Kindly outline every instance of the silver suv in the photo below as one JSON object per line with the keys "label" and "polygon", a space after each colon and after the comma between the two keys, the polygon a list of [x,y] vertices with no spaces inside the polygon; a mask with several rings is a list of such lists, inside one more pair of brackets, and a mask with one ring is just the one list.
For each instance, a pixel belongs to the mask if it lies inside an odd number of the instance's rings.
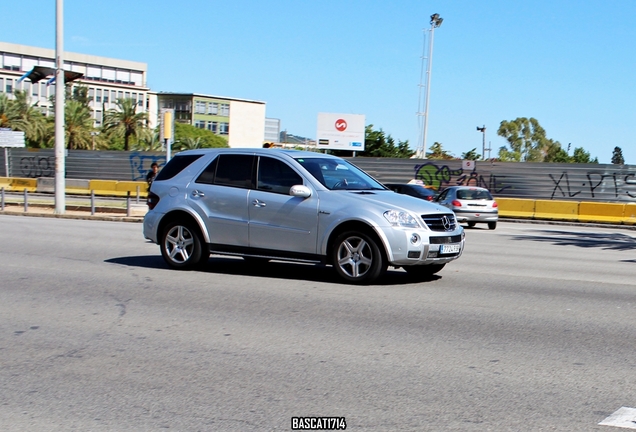
{"label": "silver suv", "polygon": [[239,256],[255,262],[280,260],[328,264],[333,266],[340,277],[350,283],[371,283],[384,273],[388,266],[402,267],[410,274],[419,278],[429,277],[460,256],[464,247],[464,232],[450,209],[409,196],[395,193],[345,159],[321,153],[266,149],[203,149],[186,151],[175,155],[159,173],[153,182],[148,195],[149,210],[144,218],[143,231],[145,237],[159,245],[164,259],[172,268],[181,269],[196,267],[208,261],[210,253]]}

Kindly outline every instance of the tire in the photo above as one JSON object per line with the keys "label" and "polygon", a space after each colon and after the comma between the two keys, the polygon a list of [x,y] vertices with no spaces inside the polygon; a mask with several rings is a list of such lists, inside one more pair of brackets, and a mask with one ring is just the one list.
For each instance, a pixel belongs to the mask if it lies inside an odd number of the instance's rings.
{"label": "tire", "polygon": [[209,258],[209,251],[203,247],[204,243],[198,227],[193,226],[191,222],[174,221],[169,223],[163,231],[160,242],[160,247],[163,258],[169,266],[175,269],[191,269],[205,264]]}
{"label": "tire", "polygon": [[476,223],[474,222],[467,222],[468,227],[475,227]]}
{"label": "tire", "polygon": [[409,274],[409,276],[415,279],[422,279],[429,278],[440,271],[444,268],[446,264],[434,264],[430,265],[423,265],[403,266],[404,270]]}
{"label": "tire", "polygon": [[386,262],[376,240],[372,237],[364,233],[355,231],[341,233],[336,239],[332,252],[332,259],[333,265],[338,275],[347,282],[355,284],[368,284],[373,282],[379,278],[386,270],[387,266]]}
{"label": "tire", "polygon": [[491,231],[492,230],[496,229],[497,223],[498,222],[488,222],[488,227]]}

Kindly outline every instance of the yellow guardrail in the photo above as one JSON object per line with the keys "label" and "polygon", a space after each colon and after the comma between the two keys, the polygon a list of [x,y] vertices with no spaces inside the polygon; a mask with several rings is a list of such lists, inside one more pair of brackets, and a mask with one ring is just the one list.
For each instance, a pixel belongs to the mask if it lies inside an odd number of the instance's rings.
{"label": "yellow guardrail", "polygon": [[498,205],[500,218],[522,218],[546,220],[607,223],[617,224],[636,225],[636,203],[611,203],[570,201],[496,198]]}
{"label": "yellow guardrail", "polygon": [[[142,181],[91,180],[83,181],[81,185],[77,181],[67,180],[66,185],[65,192],[69,194],[90,194],[92,190],[96,195],[115,196],[127,196],[129,192],[131,196],[136,197],[138,192],[140,197],[146,197],[148,186],[146,182]],[[23,192],[26,188],[28,192],[53,192],[53,184],[40,187],[38,185],[38,179],[28,178],[0,177],[0,187],[8,191],[17,192]]]}

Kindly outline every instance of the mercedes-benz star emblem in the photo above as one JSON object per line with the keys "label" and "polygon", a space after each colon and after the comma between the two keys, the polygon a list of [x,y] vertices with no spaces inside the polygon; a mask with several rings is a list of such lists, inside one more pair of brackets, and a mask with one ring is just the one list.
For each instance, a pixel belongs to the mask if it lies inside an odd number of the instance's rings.
{"label": "mercedes-benz star emblem", "polygon": [[450,219],[446,216],[444,215],[441,220],[444,228],[447,231],[451,230],[451,228],[452,224]]}

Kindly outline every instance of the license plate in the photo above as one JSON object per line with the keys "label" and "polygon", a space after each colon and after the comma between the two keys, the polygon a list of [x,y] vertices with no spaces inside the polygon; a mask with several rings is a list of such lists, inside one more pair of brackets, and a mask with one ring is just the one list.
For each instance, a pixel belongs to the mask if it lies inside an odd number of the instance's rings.
{"label": "license plate", "polygon": [[460,244],[445,244],[440,246],[439,254],[443,254],[458,253],[460,252]]}

